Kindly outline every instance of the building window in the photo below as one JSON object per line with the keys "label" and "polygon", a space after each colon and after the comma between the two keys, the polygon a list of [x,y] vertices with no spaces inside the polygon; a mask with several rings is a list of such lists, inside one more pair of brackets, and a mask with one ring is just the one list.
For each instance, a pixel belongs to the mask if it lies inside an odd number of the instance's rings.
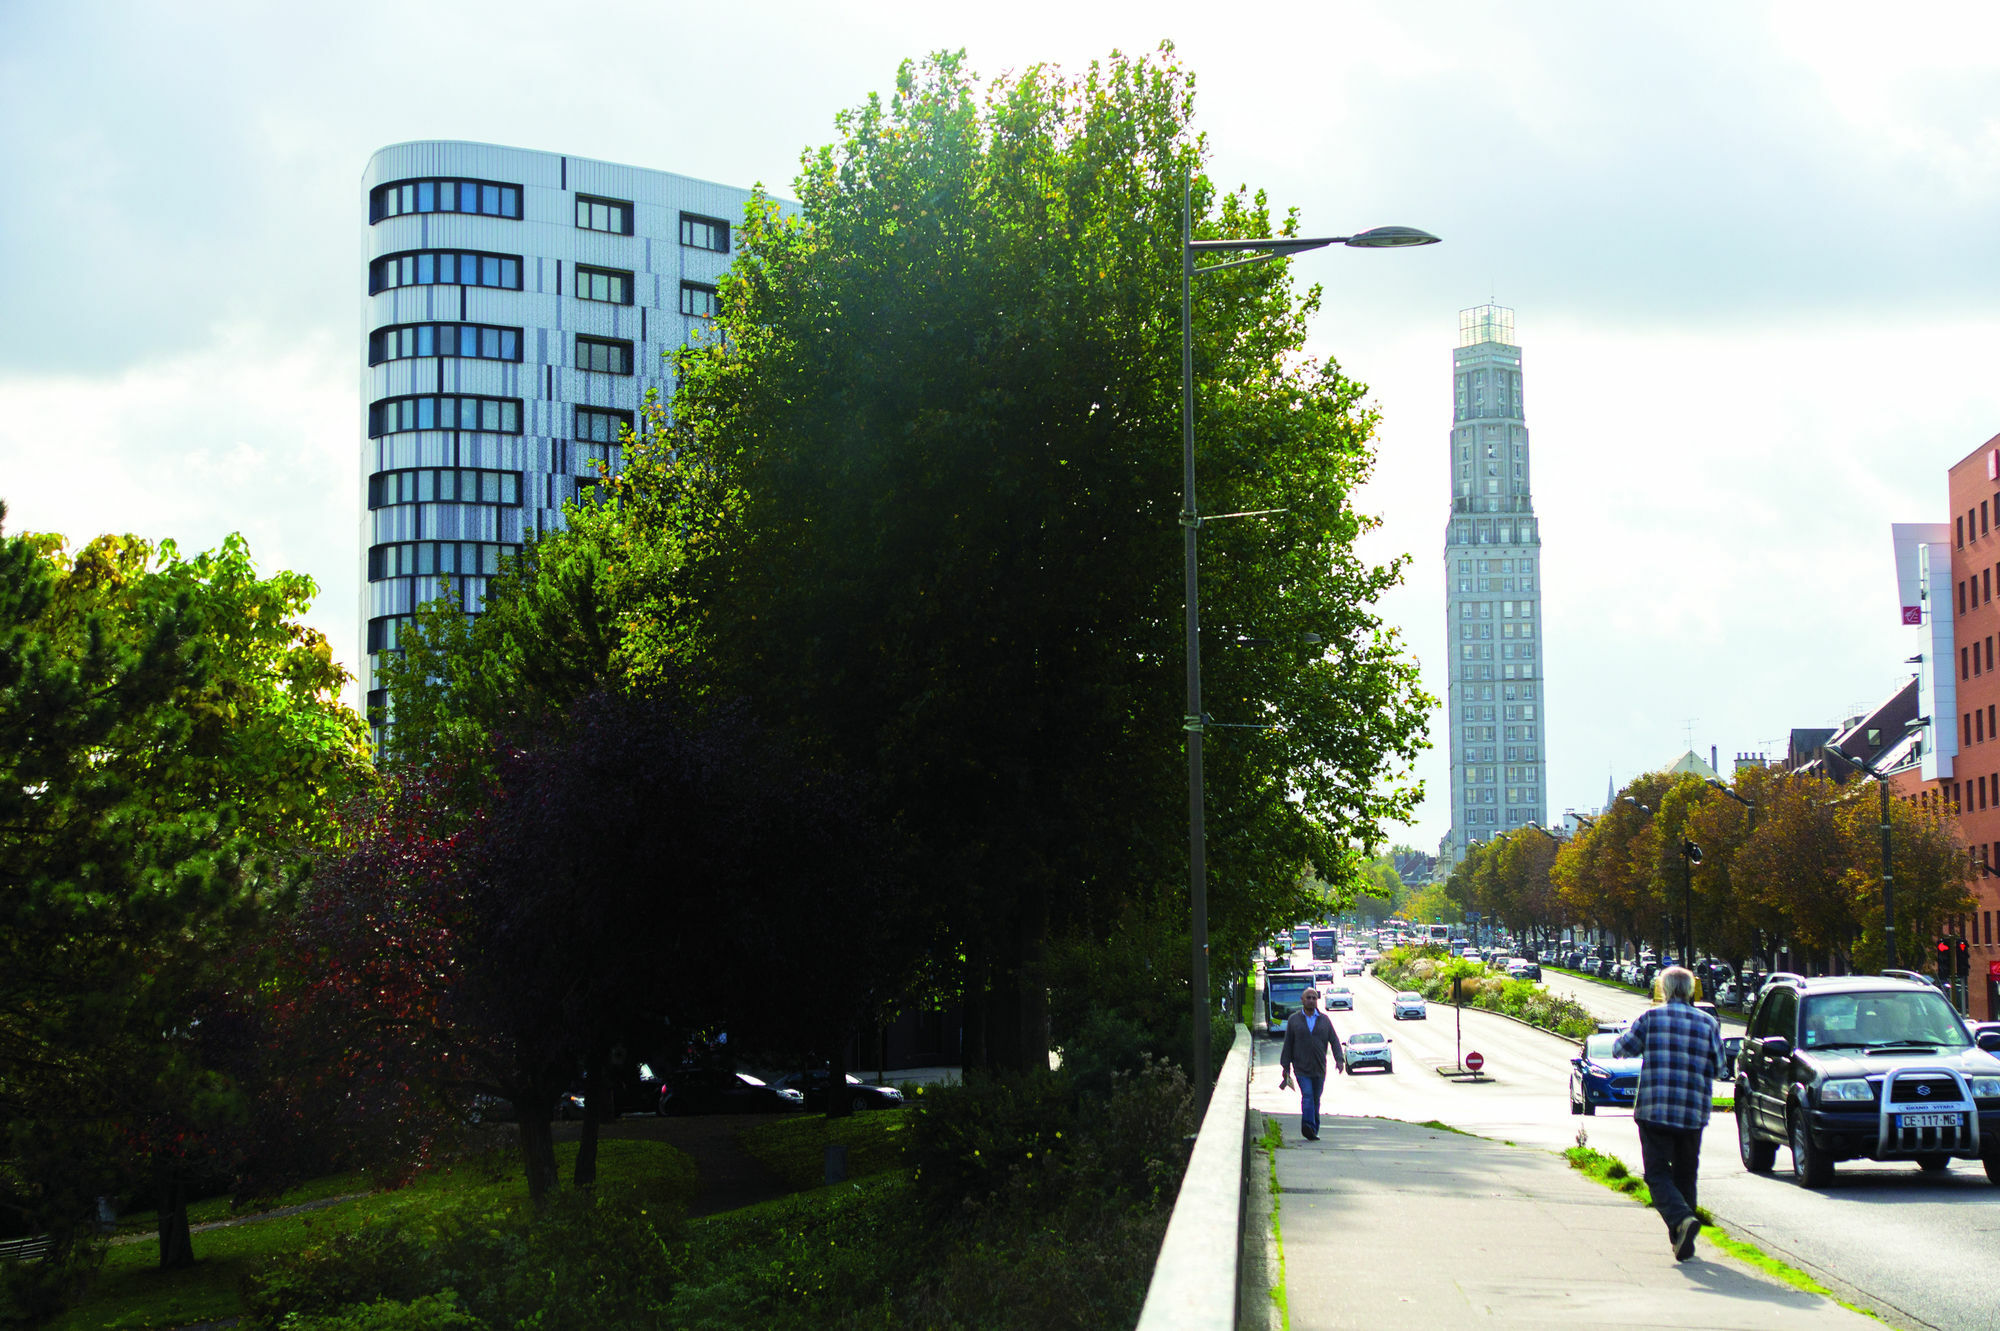
{"label": "building window", "polygon": [[630,202],[580,195],[575,199],[575,224],[577,228],[622,235],[633,235],[632,218],[632,206]]}
{"label": "building window", "polygon": [[728,253],[730,248],[730,224],[726,221],[682,212],[680,216],[680,243],[685,246],[720,253]]}
{"label": "building window", "polygon": [[620,375],[633,374],[633,343],[629,341],[578,335],[576,342],[576,368],[587,371]]}
{"label": "building window", "polygon": [[462,179],[422,179],[396,182],[377,187],[371,193],[370,219],[371,225],[387,218],[411,213],[454,212],[517,219],[521,217],[521,187],[513,184]]}
{"label": "building window", "polygon": [[405,634],[409,631],[412,617],[407,615],[374,617],[368,622],[367,651],[371,653],[401,651]]}
{"label": "building window", "polygon": [[508,434],[521,434],[521,399],[444,394],[399,397],[380,400],[370,406],[370,438],[414,430],[472,430]]}
{"label": "building window", "polygon": [[519,256],[488,253],[438,250],[419,250],[388,255],[373,261],[370,266],[370,294],[413,285],[464,285],[522,290],[522,262]]}
{"label": "building window", "polygon": [[680,290],[680,310],[682,314],[697,317],[712,318],[719,314],[719,297],[715,287],[683,281]]}
{"label": "building window", "polygon": [[[492,575],[498,574],[501,558],[516,551],[518,546],[488,542],[454,542],[422,541],[373,546],[369,553],[369,580],[406,576],[424,576],[437,574]],[[500,473],[511,478],[515,473]]]}
{"label": "building window", "polygon": [[580,299],[627,305],[633,304],[633,276],[632,272],[592,267],[579,264],[576,268],[575,294]]}
{"label": "building window", "polygon": [[575,439],[579,441],[619,443],[622,429],[630,428],[634,418],[630,412],[583,407],[577,407],[575,413]]}
{"label": "building window", "polygon": [[517,472],[464,468],[424,468],[375,473],[369,480],[369,507],[373,509],[429,502],[469,503],[502,506],[518,506],[520,502],[521,473]]}
{"label": "building window", "polygon": [[399,359],[436,356],[486,359],[520,362],[522,358],[522,329],[462,323],[396,325],[375,330],[370,336],[369,361],[371,365]]}

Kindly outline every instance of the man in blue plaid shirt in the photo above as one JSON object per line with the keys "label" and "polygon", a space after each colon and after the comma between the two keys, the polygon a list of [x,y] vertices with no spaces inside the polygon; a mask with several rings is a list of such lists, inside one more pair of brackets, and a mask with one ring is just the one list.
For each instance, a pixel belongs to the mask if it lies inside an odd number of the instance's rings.
{"label": "man in blue plaid shirt", "polygon": [[1642,1059],[1634,1113],[1640,1136],[1644,1178],[1656,1207],[1666,1224],[1677,1261],[1690,1258],[1701,1224],[1695,1212],[1701,1135],[1709,1119],[1714,1083],[1723,1062],[1719,1021],[1692,1006],[1695,979],[1691,971],[1675,965],[1661,973],[1660,990],[1664,1003],[1642,1014],[1614,1043],[1614,1057]]}

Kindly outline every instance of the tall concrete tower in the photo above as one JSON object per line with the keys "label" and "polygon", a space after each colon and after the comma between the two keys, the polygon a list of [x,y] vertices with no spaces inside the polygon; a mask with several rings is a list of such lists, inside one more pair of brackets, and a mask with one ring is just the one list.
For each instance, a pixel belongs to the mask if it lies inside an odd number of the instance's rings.
{"label": "tall concrete tower", "polygon": [[1539,559],[1541,540],[1532,504],[1528,430],[1525,425],[1520,347],[1515,342],[1513,309],[1491,305],[1461,311],[1459,343],[1453,354],[1452,509],[1445,541],[1449,683],[1447,697],[1451,763],[1452,826],[1440,846],[1439,880],[1456,866],[1469,845],[1534,822],[1546,826],[1546,709]]}

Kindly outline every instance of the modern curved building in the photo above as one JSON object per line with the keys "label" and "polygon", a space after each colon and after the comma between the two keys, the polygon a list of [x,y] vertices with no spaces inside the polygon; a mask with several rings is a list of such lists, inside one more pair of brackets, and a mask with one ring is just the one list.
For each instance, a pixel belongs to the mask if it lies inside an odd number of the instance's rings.
{"label": "modern curved building", "polygon": [[473,613],[483,606],[488,579],[529,534],[562,525],[562,506],[620,460],[619,436],[650,387],[671,396],[671,367],[662,357],[687,341],[715,315],[717,283],[731,261],[732,234],[751,191],[652,170],[547,152],[455,141],[420,141],[384,148],[372,156],[363,175],[361,431],[364,685],[371,717],[381,714],[380,655],[396,650],[416,606],[451,592]]}

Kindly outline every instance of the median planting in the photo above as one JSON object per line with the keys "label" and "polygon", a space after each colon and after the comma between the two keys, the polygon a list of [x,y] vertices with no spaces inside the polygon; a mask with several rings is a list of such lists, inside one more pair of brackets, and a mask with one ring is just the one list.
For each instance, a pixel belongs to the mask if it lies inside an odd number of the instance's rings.
{"label": "median planting", "polygon": [[1573,1040],[1580,1040],[1596,1029],[1596,1018],[1575,1000],[1555,995],[1538,983],[1523,979],[1511,979],[1476,961],[1451,957],[1438,947],[1400,947],[1384,953],[1375,965],[1375,976],[1394,987],[1422,993],[1429,1001],[1446,1004],[1453,1003],[1453,977],[1459,980],[1459,997],[1465,1006],[1497,1012]]}

